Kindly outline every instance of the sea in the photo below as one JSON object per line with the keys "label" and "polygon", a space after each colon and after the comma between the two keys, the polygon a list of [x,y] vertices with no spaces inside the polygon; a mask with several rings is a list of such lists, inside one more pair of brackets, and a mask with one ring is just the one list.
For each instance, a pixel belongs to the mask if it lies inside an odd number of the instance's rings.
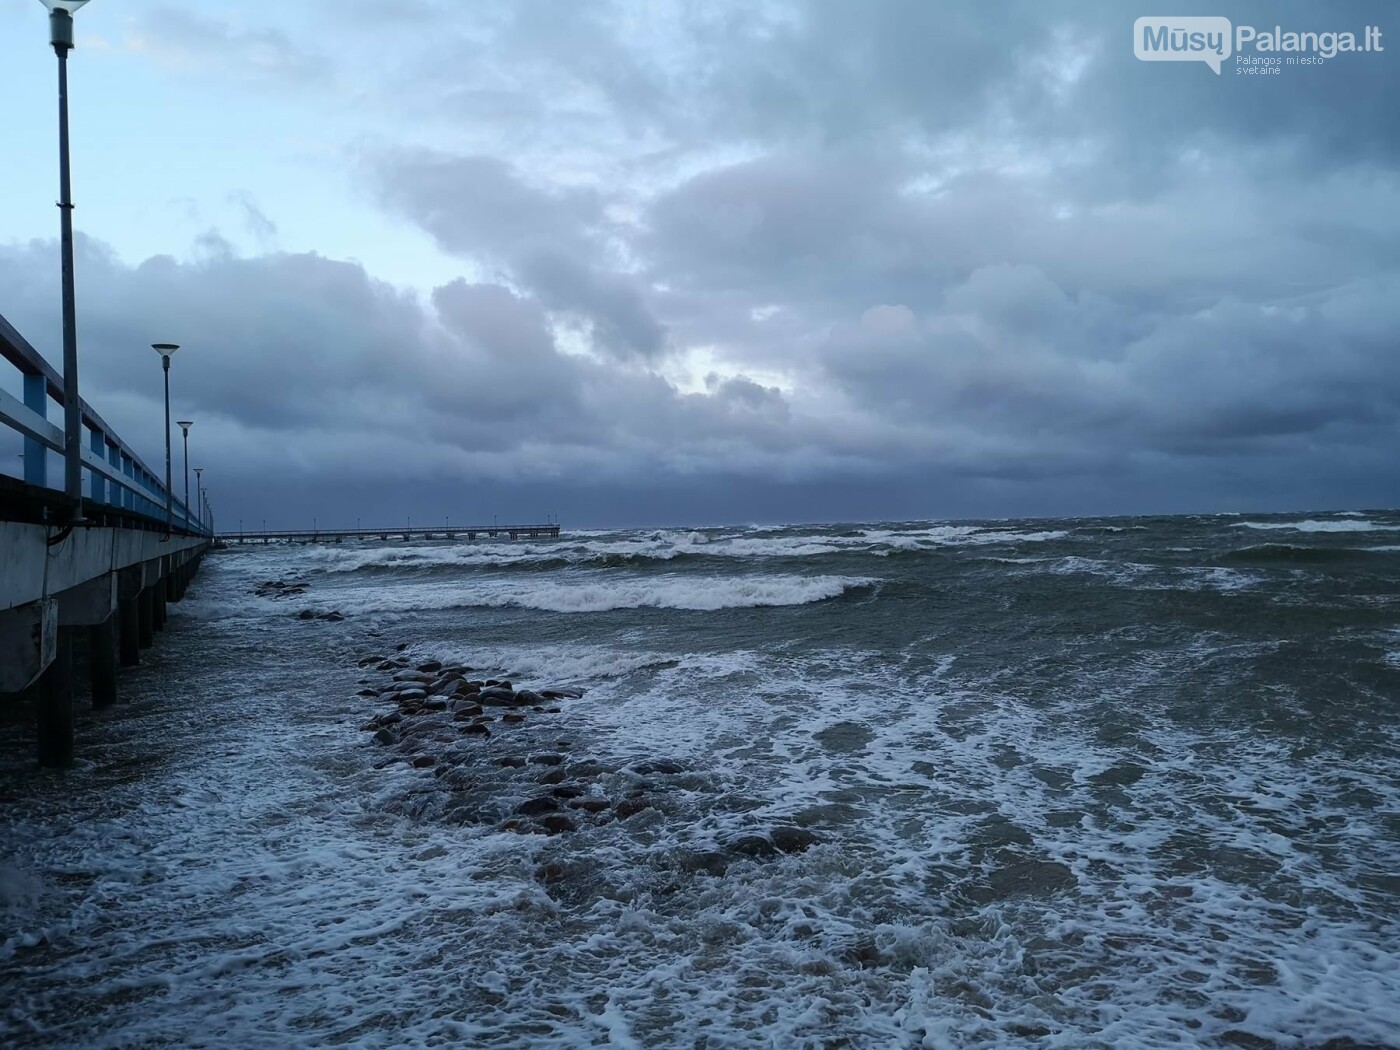
{"label": "sea", "polygon": [[[758,1048],[1165,1047],[1400,1048],[1400,511],[1331,513],[769,525],[564,532],[558,540],[425,540],[231,546],[212,553],[138,669],[123,673],[119,706],[79,715],[77,768],[63,774],[34,768],[32,730],[11,704],[0,749],[0,1045],[11,1047],[615,1047]],[[437,664],[551,697],[464,721],[440,703],[405,713],[382,693],[394,677]]]}

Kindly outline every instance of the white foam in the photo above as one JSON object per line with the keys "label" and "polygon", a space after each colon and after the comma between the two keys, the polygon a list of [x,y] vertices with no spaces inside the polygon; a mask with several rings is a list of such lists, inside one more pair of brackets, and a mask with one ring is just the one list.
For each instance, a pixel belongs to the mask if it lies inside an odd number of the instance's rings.
{"label": "white foam", "polygon": [[656,608],[697,611],[801,605],[835,598],[850,590],[871,586],[878,581],[865,577],[772,575],[720,576],[663,574],[634,577],[597,574],[555,580],[518,577],[429,584],[413,588],[363,589],[319,596],[311,606],[320,611],[338,610],[347,613],[387,612],[480,607],[515,607],[567,613],[592,613],[623,609]]}
{"label": "white foam", "polygon": [[1326,520],[1308,519],[1303,521],[1287,522],[1257,522],[1249,521],[1236,523],[1231,527],[1242,527],[1263,530],[1288,530],[1309,533],[1337,533],[1383,531],[1400,531],[1400,525],[1379,524],[1369,520]]}

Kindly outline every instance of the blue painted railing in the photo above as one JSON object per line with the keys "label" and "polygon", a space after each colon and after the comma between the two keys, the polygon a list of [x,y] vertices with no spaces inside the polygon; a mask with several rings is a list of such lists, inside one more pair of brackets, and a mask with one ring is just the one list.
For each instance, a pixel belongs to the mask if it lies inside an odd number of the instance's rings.
{"label": "blue painted railing", "polygon": [[[63,489],[48,484],[48,451],[65,454],[64,429],[48,421],[50,400],[58,404],[58,419],[63,419],[63,378],[5,318],[0,315],[0,355],[22,374],[23,400],[0,388],[0,422],[24,435],[23,482],[61,495]],[[163,527],[166,522],[167,492],[161,476],[150,469],[137,453],[112,430],[85,400],[81,402],[81,417],[84,436],[82,452],[86,495],[91,505],[147,520],[147,524]],[[174,528],[187,532],[211,534],[212,530],[197,508],[187,508],[183,500],[172,494]]]}

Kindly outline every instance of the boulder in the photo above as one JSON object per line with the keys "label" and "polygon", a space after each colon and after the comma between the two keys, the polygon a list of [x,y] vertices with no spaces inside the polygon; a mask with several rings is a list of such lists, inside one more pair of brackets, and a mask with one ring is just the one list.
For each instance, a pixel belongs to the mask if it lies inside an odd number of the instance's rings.
{"label": "boulder", "polygon": [[427,768],[435,765],[435,758],[431,755],[424,755],[416,756],[412,761],[413,768]]}
{"label": "boulder", "polygon": [[557,766],[563,763],[563,756],[551,753],[531,755],[529,761],[533,764],[551,766]]}
{"label": "boulder", "polygon": [[510,688],[488,687],[478,691],[477,696],[480,703],[496,706],[509,706],[515,702],[516,694]]}
{"label": "boulder", "polygon": [[488,737],[491,735],[489,730],[485,724],[473,723],[462,727],[461,731],[463,734],[480,735]]}
{"label": "boulder", "polygon": [[392,745],[398,742],[398,736],[396,732],[386,727],[378,730],[372,738],[376,743],[387,746]]}
{"label": "boulder", "polygon": [[417,666],[417,671],[427,673],[437,672],[441,670],[443,665],[440,661],[434,660],[429,660]]}
{"label": "boulder", "polygon": [[528,800],[522,803],[515,808],[514,812],[521,815],[534,816],[555,812],[560,808],[560,803],[555,799],[548,796],[540,796]]}
{"label": "boulder", "polygon": [[540,818],[539,824],[551,835],[574,831],[577,827],[570,818],[562,814],[552,814]]}

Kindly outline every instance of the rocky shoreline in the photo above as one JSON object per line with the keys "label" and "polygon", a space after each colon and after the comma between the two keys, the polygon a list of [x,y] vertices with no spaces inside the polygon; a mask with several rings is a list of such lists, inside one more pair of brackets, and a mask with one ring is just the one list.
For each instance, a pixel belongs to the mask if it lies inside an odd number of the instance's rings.
{"label": "rocky shoreline", "polygon": [[[360,727],[386,755],[379,767],[402,764],[429,772],[437,783],[419,796],[422,811],[434,811],[451,822],[484,825],[521,834],[560,835],[611,822],[664,819],[675,793],[710,792],[714,787],[709,778],[669,759],[650,759],[623,765],[580,754],[573,740],[560,738],[559,718],[568,704],[582,701],[586,691],[572,687],[517,688],[509,678],[481,676],[469,665],[409,660],[407,642],[388,653],[376,652],[360,655],[355,664],[371,676],[362,678],[356,700],[379,708]],[[719,876],[735,858],[759,859],[803,851],[819,839],[804,827],[781,825],[735,837],[720,850],[685,857],[685,866]]]}

